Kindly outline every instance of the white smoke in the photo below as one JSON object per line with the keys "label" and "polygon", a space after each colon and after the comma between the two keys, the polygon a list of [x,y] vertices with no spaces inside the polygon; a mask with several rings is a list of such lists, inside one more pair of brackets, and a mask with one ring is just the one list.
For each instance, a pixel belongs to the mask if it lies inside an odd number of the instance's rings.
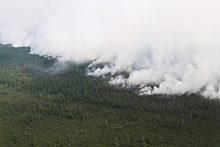
{"label": "white smoke", "polygon": [[[89,67],[89,75],[98,76],[104,76],[111,75],[110,84],[124,86],[124,87],[139,86],[140,90],[140,94],[165,93],[170,93],[174,94],[191,92],[195,93],[200,91],[207,97],[215,98],[220,96],[220,40],[220,21],[219,17],[220,11],[220,1],[216,0],[142,0],[108,0],[104,1],[100,0],[61,0],[22,0],[18,1],[10,0],[5,1],[0,0],[0,42],[5,43],[10,43],[14,46],[31,46],[31,52],[33,53],[46,55],[59,56],[61,61],[72,60],[77,62],[94,61]],[[101,63],[107,63],[102,67],[97,67]],[[126,75],[119,74],[126,71]]]}

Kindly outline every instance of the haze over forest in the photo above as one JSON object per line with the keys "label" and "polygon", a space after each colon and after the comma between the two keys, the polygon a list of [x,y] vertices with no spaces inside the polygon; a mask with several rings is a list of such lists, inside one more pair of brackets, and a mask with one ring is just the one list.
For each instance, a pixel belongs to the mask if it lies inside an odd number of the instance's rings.
{"label": "haze over forest", "polygon": [[[0,42],[4,44],[11,44],[16,47],[21,46],[31,46],[31,53],[36,54],[58,57],[60,62],[71,60],[80,63],[87,61],[92,61],[88,68],[88,75],[95,76],[105,76],[111,74],[109,84],[127,87],[134,86],[140,86],[139,94],[163,93],[168,94],[172,91],[173,94],[193,92],[194,93],[201,92],[204,96],[214,98],[220,97],[220,40],[220,21],[219,17],[220,11],[220,1],[214,0],[210,1],[204,0],[168,0],[164,1],[146,0],[111,0],[106,1],[96,0],[91,1],[87,0],[80,1],[78,0],[65,0],[61,1],[57,0],[40,0],[36,1],[32,0],[22,0],[18,1],[10,0],[5,1],[1,0],[0,11]],[[105,63],[103,67],[97,66],[101,63]],[[125,72],[126,74],[119,74]]]}

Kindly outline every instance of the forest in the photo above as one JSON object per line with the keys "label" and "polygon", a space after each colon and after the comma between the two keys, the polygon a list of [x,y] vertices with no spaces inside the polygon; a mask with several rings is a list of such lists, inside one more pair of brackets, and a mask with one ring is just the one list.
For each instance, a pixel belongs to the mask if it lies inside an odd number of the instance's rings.
{"label": "forest", "polygon": [[0,143],[0,147],[15,146],[15,147],[22,146],[63,146],[70,147],[74,146],[97,147],[136,147],[149,147],[158,146],[162,147],[181,146],[194,146],[205,147],[209,146],[220,147],[220,100],[205,98],[199,94],[163,95],[149,95],[141,96],[137,95],[133,89],[126,89],[112,86],[108,83],[108,79],[97,77],[87,76],[86,72],[89,62],[85,63],[77,64],[72,61],[68,61],[60,64],[57,59],[49,56],[48,57],[30,54],[30,47],[20,47],[16,48],[9,45],[0,44]]}

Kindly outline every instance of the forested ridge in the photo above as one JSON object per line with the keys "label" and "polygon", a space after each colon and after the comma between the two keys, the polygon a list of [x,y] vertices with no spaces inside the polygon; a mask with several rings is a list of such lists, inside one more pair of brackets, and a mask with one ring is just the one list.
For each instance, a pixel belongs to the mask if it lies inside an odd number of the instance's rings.
{"label": "forested ridge", "polygon": [[220,103],[219,99],[209,99],[196,94],[170,95],[157,95],[139,96],[131,89],[125,89],[119,88],[109,85],[107,79],[86,76],[86,69],[89,63],[78,64],[69,61],[64,63],[58,63],[55,58],[29,54],[30,48],[26,47],[15,48],[9,45],[0,45],[0,126],[1,130],[0,137],[0,146],[220,146]]}

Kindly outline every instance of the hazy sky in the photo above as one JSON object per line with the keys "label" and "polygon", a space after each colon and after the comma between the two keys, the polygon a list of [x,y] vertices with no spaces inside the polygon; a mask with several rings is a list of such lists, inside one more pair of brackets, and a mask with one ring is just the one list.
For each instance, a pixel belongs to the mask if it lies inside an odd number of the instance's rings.
{"label": "hazy sky", "polygon": [[[171,88],[173,93],[197,92],[202,90],[204,95],[214,98],[220,95],[219,89],[220,83],[220,15],[220,1],[214,0],[118,0],[61,0],[22,0],[18,1],[12,0],[0,0],[0,42],[5,43],[11,43],[15,46],[31,46],[31,53],[57,56],[61,56],[60,61],[71,60],[78,62],[82,62],[88,60],[95,60],[90,66],[90,71],[88,74],[96,76],[102,76],[108,73],[114,74],[121,71],[126,71],[130,74],[129,78],[124,78],[122,75],[111,79],[110,83],[114,85],[122,84],[122,86],[142,85],[141,93],[169,93]],[[96,68],[95,64],[105,62],[111,63],[101,69]],[[153,84],[159,86],[152,89],[148,86]]]}

